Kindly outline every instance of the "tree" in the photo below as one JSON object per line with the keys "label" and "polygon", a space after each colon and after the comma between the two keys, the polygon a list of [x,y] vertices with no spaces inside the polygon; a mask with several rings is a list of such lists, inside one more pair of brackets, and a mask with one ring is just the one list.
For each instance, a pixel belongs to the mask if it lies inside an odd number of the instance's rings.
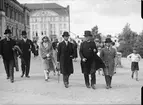
{"label": "tree", "polygon": [[143,58],[143,30],[138,36],[135,44],[135,49],[136,47],[138,52]]}
{"label": "tree", "polygon": [[118,37],[119,39],[120,47],[119,45],[118,51],[122,52],[123,57],[125,57],[131,53],[132,53],[132,50],[136,43],[137,38],[138,34],[137,33],[132,31],[130,27],[130,24],[127,23],[123,29],[122,33],[120,33]]}
{"label": "tree", "polygon": [[95,27],[93,27],[91,32],[93,36],[94,39],[97,38],[101,41],[101,33],[99,33],[97,24]]}

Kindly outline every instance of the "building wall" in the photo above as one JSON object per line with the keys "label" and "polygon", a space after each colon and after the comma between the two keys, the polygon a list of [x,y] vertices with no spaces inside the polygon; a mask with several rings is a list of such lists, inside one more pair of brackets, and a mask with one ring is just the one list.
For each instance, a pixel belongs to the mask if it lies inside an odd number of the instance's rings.
{"label": "building wall", "polygon": [[42,37],[45,35],[47,36],[52,40],[55,38],[53,37],[59,38],[57,39],[61,40],[62,35],[64,31],[69,31],[69,17],[65,15],[63,16],[59,14],[56,13],[56,12],[46,9],[48,10],[36,10],[32,12],[31,11],[30,20],[30,33],[31,37],[30,37],[32,40],[34,36],[35,38],[37,34],[39,38],[39,42],[40,42]]}
{"label": "building wall", "polygon": [[[29,24],[29,15],[30,11],[18,2],[15,0],[4,0],[3,7],[4,7],[3,11],[5,12],[5,25],[1,26],[3,25],[0,26],[4,27],[4,29],[8,28],[11,29],[12,32],[12,36],[16,36],[20,38],[21,36],[21,32],[26,29],[26,30],[29,34],[30,29]],[[3,37],[3,32],[0,33]]]}

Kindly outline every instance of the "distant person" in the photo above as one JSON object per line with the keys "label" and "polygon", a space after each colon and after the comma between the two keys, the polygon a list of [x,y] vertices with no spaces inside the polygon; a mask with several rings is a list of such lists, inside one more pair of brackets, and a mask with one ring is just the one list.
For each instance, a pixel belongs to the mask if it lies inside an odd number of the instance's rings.
{"label": "distant person", "polygon": [[[52,44],[53,50],[53,54],[55,66],[56,70],[58,70],[57,65],[58,67],[57,62],[57,56],[58,48],[57,50],[59,42],[58,39],[55,39],[53,43]],[[54,74],[55,76],[55,71]]]}
{"label": "distant person", "polygon": [[111,87],[112,77],[114,74],[115,60],[114,60],[116,56],[116,52],[114,48],[112,48],[112,40],[110,38],[106,38],[105,43],[105,47],[101,50],[100,55],[101,58],[105,64],[105,66],[106,66],[103,70],[105,77],[106,85],[106,89],[113,88]]}
{"label": "distant person", "polygon": [[5,33],[5,38],[0,41],[0,55],[2,55],[4,65],[7,76],[7,79],[10,79],[11,83],[15,82],[14,81],[14,61],[15,63],[14,58],[14,47],[16,44],[16,42],[12,39],[11,38],[11,34],[12,34],[10,29],[6,29],[4,35]]}
{"label": "distant person", "polygon": [[114,71],[115,75],[116,73],[117,61],[118,57],[117,56],[117,49],[115,45],[115,42],[112,42],[112,48],[114,48],[116,52],[115,62]]}
{"label": "distant person", "polygon": [[74,62],[78,61],[76,60],[78,56],[77,51],[78,45],[74,39],[69,40],[71,41],[72,44],[73,42],[74,54]]}
{"label": "distant person", "polygon": [[141,60],[141,56],[138,54],[136,49],[134,47],[133,52],[134,53],[132,53],[126,57],[131,60],[131,69],[132,73],[131,78],[134,78],[134,72],[136,75],[136,81],[138,81],[138,76],[139,66],[138,62]]}
{"label": "distant person", "polygon": [[33,41],[34,48],[34,52],[33,50],[34,56],[35,57],[37,57],[39,54],[39,47],[36,40]]}

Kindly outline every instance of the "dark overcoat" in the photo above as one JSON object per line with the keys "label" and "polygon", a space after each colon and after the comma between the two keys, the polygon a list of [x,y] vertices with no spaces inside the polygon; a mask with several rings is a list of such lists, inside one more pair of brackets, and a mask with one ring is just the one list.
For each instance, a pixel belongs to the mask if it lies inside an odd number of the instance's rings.
{"label": "dark overcoat", "polygon": [[8,41],[7,41],[6,37],[4,40],[3,38],[0,42],[0,53],[2,56],[4,60],[14,60],[14,53],[13,49],[16,44],[16,43],[13,39],[9,38],[11,39]]}
{"label": "dark overcoat", "polygon": [[69,41],[67,46],[66,44],[63,40],[60,44],[59,42],[58,48],[57,59],[58,62],[60,62],[60,67],[61,73],[65,75],[70,74],[72,74],[74,70],[73,68],[73,64],[72,60],[74,56],[74,51],[72,42],[71,44]]}
{"label": "dark overcoat", "polygon": [[[104,68],[105,65],[104,64],[100,57],[98,57],[97,53],[98,51],[96,45],[93,41],[85,41],[81,43],[80,48],[80,49],[79,53],[81,58],[81,64],[82,73],[84,74],[88,74],[95,73],[97,69],[98,70],[100,68]],[[82,60],[84,58],[88,59],[84,62]]]}
{"label": "dark overcoat", "polygon": [[31,56],[31,51],[34,52],[34,46],[31,40],[29,39],[28,38],[26,42],[24,42],[23,38],[22,40],[20,40],[18,44],[23,54],[22,53],[22,58],[25,60],[30,60]]}

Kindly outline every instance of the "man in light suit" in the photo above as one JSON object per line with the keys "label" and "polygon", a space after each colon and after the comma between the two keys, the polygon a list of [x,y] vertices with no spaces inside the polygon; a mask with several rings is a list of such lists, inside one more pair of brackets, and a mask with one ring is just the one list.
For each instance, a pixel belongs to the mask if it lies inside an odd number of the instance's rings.
{"label": "man in light suit", "polygon": [[116,56],[116,52],[114,48],[113,49],[111,43],[112,45],[112,40],[110,38],[106,38],[105,43],[106,44],[105,48],[102,49],[100,55],[100,56],[103,61],[105,65],[105,68],[103,70],[105,77],[106,84],[107,86],[106,87],[107,89],[112,88],[111,85],[112,77],[114,74],[114,72],[115,60],[114,60]]}

